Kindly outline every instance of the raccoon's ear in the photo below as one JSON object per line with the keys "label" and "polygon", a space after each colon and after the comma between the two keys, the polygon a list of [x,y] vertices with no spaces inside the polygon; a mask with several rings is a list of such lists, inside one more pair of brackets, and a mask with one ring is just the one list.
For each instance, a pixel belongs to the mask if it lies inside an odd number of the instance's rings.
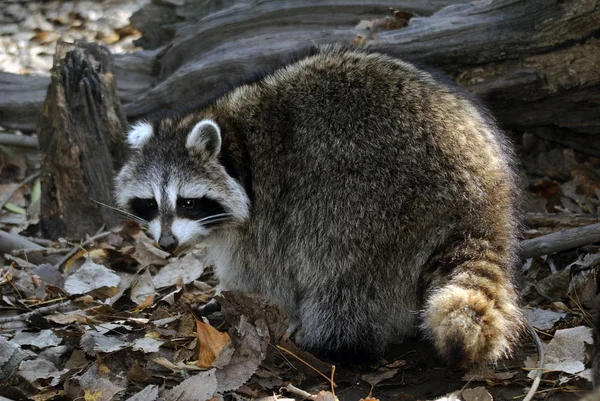
{"label": "raccoon's ear", "polygon": [[190,151],[204,154],[209,157],[214,157],[219,154],[221,146],[221,132],[219,126],[213,120],[205,119],[196,124],[187,136],[186,146]]}
{"label": "raccoon's ear", "polygon": [[127,141],[131,148],[135,149],[139,149],[144,146],[153,135],[153,128],[151,124],[145,121],[137,121],[131,128],[127,135]]}

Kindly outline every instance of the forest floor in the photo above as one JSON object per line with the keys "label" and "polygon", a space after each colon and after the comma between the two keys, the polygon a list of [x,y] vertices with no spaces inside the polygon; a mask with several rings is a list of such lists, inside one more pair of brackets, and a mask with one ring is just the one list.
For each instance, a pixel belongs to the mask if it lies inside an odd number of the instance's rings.
{"label": "forest floor", "polygon": [[[370,396],[382,400],[407,401],[439,398],[456,391],[461,400],[520,400],[528,389],[536,370],[538,353],[532,339],[525,335],[514,356],[484,371],[466,373],[441,364],[429,344],[416,338],[395,346],[377,363],[336,367],[296,348],[284,335],[287,322],[279,308],[256,297],[226,293],[221,300],[222,309],[205,322],[193,314],[196,306],[213,298],[216,284],[211,267],[204,262],[202,247],[175,258],[157,249],[142,229],[129,222],[116,229],[89,234],[89,238],[62,238],[51,242],[40,238],[39,216],[40,192],[38,151],[0,146],[0,230],[21,245],[5,250],[0,268],[0,398],[42,400],[65,399],[108,400],[112,399],[157,400],[210,399],[214,393],[226,394],[227,400],[305,398],[299,388],[312,394],[325,391],[312,399],[330,399],[332,389],[340,400],[357,400]],[[528,317],[544,344],[546,365],[536,400],[575,400],[590,390],[591,312],[598,299],[597,271],[600,264],[600,245],[591,245],[523,260],[517,270]],[[99,41],[116,53],[138,50],[133,41],[142,35],[129,25],[129,16],[148,0],[55,2],[32,2],[11,0],[0,3],[0,71],[24,74],[48,75],[57,39]],[[521,184],[525,200],[522,236],[524,240],[563,230],[599,222],[600,188],[600,160],[524,133],[509,133],[519,155],[523,179]]]}

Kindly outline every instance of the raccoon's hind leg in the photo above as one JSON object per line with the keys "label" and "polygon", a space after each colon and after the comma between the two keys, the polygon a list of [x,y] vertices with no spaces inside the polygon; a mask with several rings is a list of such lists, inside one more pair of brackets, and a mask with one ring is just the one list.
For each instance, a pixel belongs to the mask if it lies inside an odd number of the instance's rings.
{"label": "raccoon's hind leg", "polygon": [[472,241],[459,251],[448,253],[432,267],[434,270],[425,302],[425,306],[422,325],[426,335],[432,340],[438,352],[449,364],[463,367],[496,361],[502,357],[509,356],[512,347],[522,332],[523,318],[519,303],[520,298],[512,283],[509,258],[500,256],[489,249],[487,240]]}
{"label": "raccoon's hind leg", "polygon": [[300,306],[299,325],[294,338],[298,346],[323,358],[332,360],[341,364],[359,363],[373,360],[382,355],[390,340],[391,331],[386,323],[389,315],[383,312],[370,294],[357,286],[330,281],[331,287],[306,294]]}

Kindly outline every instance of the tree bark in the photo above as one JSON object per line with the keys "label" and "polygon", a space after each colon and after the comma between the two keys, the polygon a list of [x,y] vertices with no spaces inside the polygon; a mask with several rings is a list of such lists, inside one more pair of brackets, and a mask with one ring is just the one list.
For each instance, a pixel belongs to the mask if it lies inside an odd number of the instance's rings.
{"label": "tree bark", "polygon": [[39,141],[42,152],[42,185],[41,222],[43,235],[47,238],[55,238],[63,236],[81,238],[88,234],[93,234],[103,225],[111,227],[119,222],[113,210],[99,205],[93,200],[109,205],[113,203],[111,199],[112,178],[117,167],[121,165],[126,155],[122,135],[127,123],[117,94],[111,56],[107,48],[94,44],[78,43],[74,45],[58,42],[50,84],[38,126]]}

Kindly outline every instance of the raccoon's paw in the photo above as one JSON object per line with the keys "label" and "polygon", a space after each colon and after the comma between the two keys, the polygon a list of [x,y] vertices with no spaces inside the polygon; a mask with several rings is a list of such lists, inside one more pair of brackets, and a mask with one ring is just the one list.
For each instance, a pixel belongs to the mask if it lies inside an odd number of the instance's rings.
{"label": "raccoon's paw", "polygon": [[494,362],[510,353],[511,346],[519,334],[520,324],[520,317],[517,307],[510,301],[511,306],[507,309],[514,312],[514,316],[509,315],[498,308],[497,301],[489,298],[481,291],[461,287],[454,285],[448,285],[432,293],[426,305],[422,327],[427,335],[433,342],[439,354],[451,365],[457,365],[464,368],[488,362]]}
{"label": "raccoon's paw", "polygon": [[295,319],[292,319],[289,324],[282,338],[282,341],[286,341],[291,338],[293,338],[297,342],[300,340],[302,335],[299,321]]}

